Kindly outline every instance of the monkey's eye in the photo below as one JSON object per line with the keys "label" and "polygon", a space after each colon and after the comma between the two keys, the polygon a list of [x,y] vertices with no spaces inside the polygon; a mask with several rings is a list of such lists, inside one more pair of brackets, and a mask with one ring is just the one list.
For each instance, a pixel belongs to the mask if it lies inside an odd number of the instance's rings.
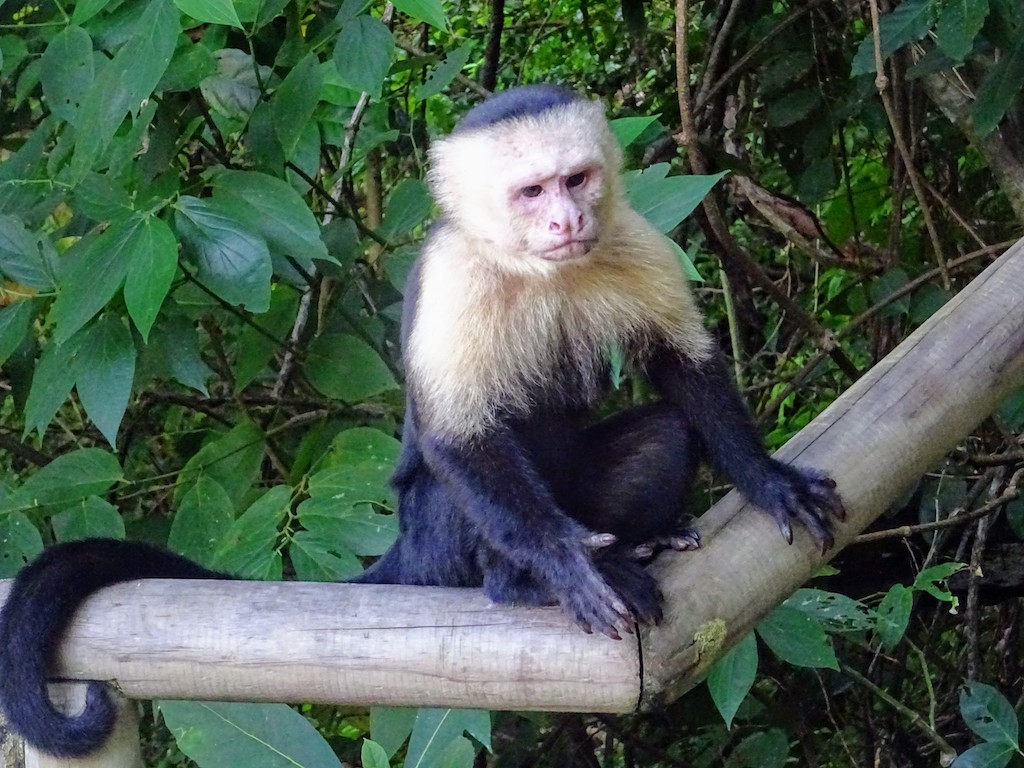
{"label": "monkey's eye", "polygon": [[579,172],[568,177],[566,181],[566,186],[569,188],[573,188],[582,185],[586,179],[586,172]]}
{"label": "monkey's eye", "polygon": [[521,190],[521,194],[525,197],[534,198],[541,194],[543,190],[540,185],[533,185],[525,187]]}

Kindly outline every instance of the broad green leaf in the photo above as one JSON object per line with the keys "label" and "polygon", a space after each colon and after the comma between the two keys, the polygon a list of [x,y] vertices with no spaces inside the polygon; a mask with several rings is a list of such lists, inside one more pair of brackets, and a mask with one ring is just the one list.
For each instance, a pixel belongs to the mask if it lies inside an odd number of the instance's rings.
{"label": "broad green leaf", "polygon": [[124,477],[121,468],[115,456],[101,448],[82,448],[60,456],[28,478],[11,498],[17,497],[37,506],[66,505],[79,502],[91,496],[103,494]]}
{"label": "broad green leaf", "polygon": [[875,627],[875,619],[868,608],[860,601],[842,594],[811,588],[801,588],[786,600],[785,604],[802,612],[821,622],[825,622],[835,631],[861,631]]}
{"label": "broad green leaf", "polygon": [[1003,53],[986,75],[977,91],[975,103],[972,112],[972,119],[975,127],[982,136],[986,135],[996,128],[1003,118],[1007,110],[1024,89],[1024,36],[1020,36],[1011,48]]}
{"label": "broad green leaf", "polygon": [[630,202],[635,209],[649,220],[659,232],[668,233],[687,217],[725,174],[725,172],[709,176],[667,176],[669,164],[657,164],[641,172],[630,172],[625,175],[626,192]]}
{"label": "broad green leaf", "polygon": [[238,334],[236,345],[237,354],[231,367],[236,391],[241,391],[260,376],[276,375],[276,369],[269,365],[285,346],[296,317],[299,293],[279,284],[272,292],[270,310],[254,320],[254,325],[246,324]]}
{"label": "broad green leaf", "polygon": [[627,148],[652,125],[658,122],[660,115],[653,115],[649,116],[627,117],[610,120],[610,128],[622,147]]}
{"label": "broad green leaf", "polygon": [[271,100],[274,117],[274,125],[278,139],[284,151],[286,159],[291,159],[296,149],[304,127],[311,119],[318,102],[322,81],[320,63],[315,53],[309,53],[295,65],[275,92]]}
{"label": "broad green leaf", "polygon": [[0,367],[28,336],[32,321],[38,310],[37,303],[31,300],[20,300],[0,309]]}
{"label": "broad green leaf", "polygon": [[378,744],[366,737],[363,741],[360,760],[363,768],[390,768],[390,764],[388,756],[383,748]]}
{"label": "broad green leaf", "polygon": [[337,40],[333,55],[341,82],[353,90],[367,93],[374,98],[380,98],[383,84],[395,55],[395,43],[391,33],[384,24],[374,17],[363,14],[345,24]]}
{"label": "broad green leaf", "polygon": [[113,0],[78,0],[75,4],[72,16],[72,22],[75,24],[83,24],[104,9]]}
{"label": "broad green leaf", "polygon": [[60,277],[60,288],[48,318],[55,325],[54,341],[59,344],[65,343],[98,313],[114,296],[123,283],[130,260],[138,247],[137,232],[140,222],[136,217],[114,223],[99,236],[80,240],[67,251],[65,266]]}
{"label": "broad green leaf", "polygon": [[206,381],[214,374],[200,355],[198,333],[194,323],[180,313],[172,313],[169,317],[165,317],[153,328],[149,343],[145,346],[140,363],[140,382],[152,378],[173,380],[208,395]]}
{"label": "broad green leaf", "polygon": [[197,88],[207,77],[216,77],[218,70],[218,62],[214,52],[200,42],[190,45],[184,50],[180,49],[176,52],[157,87],[157,90],[167,92],[186,92]]}
{"label": "broad green leaf", "polygon": [[666,239],[676,256],[679,263],[687,280],[694,282],[704,282],[704,279],[693,263],[688,254],[677,243],[666,236]]}
{"label": "broad green leaf", "polygon": [[782,96],[767,103],[765,111],[768,125],[775,128],[789,127],[806,118],[819,108],[821,104],[821,95],[817,89],[792,90]]}
{"label": "broad green leaf", "polygon": [[968,726],[977,736],[987,742],[1007,744],[1015,747],[1019,746],[1019,722],[1013,706],[1003,694],[994,687],[975,681],[967,681],[961,689],[959,703],[961,715]]}
{"label": "broad green leaf", "polygon": [[383,221],[378,233],[388,240],[393,240],[408,234],[412,229],[425,221],[429,216],[433,208],[433,201],[426,184],[419,178],[407,178],[398,184],[390,194],[385,205]]}
{"label": "broad green leaf", "polygon": [[40,78],[47,107],[61,120],[74,124],[78,109],[93,80],[95,73],[93,43],[88,33],[80,27],[70,24],[52,38],[42,56]]}
{"label": "broad green leaf", "polygon": [[79,347],[84,334],[80,334],[64,344],[56,344],[51,340],[43,350],[35,369],[32,380],[32,384],[25,407],[25,435],[34,430],[43,433],[60,406],[65,402],[74,385],[77,374],[77,362]]}
{"label": "broad green leaf", "polygon": [[341,764],[329,746],[310,721],[286,705],[210,702],[160,701],[159,707],[165,721],[182,752],[202,768],[219,768],[245,766],[265,768],[340,768]]}
{"label": "broad green leaf", "polygon": [[272,271],[270,255],[263,238],[248,229],[217,201],[184,196],[176,204],[175,225],[186,247],[186,252],[195,265],[198,279],[216,294],[229,303],[242,306],[253,312],[264,312],[269,308]]}
{"label": "broad green leaf", "polygon": [[129,329],[120,317],[108,314],[98,319],[87,331],[80,350],[76,389],[86,413],[111,445],[115,446],[117,432],[129,400],[135,373],[136,351]]}
{"label": "broad green leaf", "polygon": [[253,31],[257,30],[282,14],[288,4],[288,0],[234,0],[234,6],[243,24],[253,25]]}
{"label": "broad green leaf", "polygon": [[474,768],[477,750],[469,739],[460,735],[450,742],[447,747],[430,765],[440,768]]}
{"label": "broad green leaf", "polygon": [[915,578],[912,588],[919,591],[924,591],[937,600],[948,602],[953,602],[957,599],[944,584],[939,584],[957,572],[967,567],[964,563],[948,562],[924,569]]}
{"label": "broad green leaf", "polygon": [[754,633],[749,633],[738,643],[714,663],[707,677],[707,685],[712,698],[727,727],[731,728],[732,721],[740,705],[747,695],[755,680],[758,663],[757,643]]}
{"label": "broad green leaf", "polygon": [[126,248],[125,255],[128,261],[123,291],[124,300],[130,316],[143,339],[148,341],[149,332],[169,290],[177,269],[178,247],[173,234],[167,224],[156,217],[148,216],[141,220]]}
{"label": "broad green leaf", "polygon": [[742,740],[731,753],[725,763],[725,768],[785,768],[789,758],[789,740],[782,730],[776,728],[755,733]]}
{"label": "broad green leaf", "polygon": [[290,256],[307,270],[312,266],[311,259],[332,260],[321,237],[319,225],[310,208],[292,186],[280,179],[254,171],[224,171],[213,178],[214,198],[248,229],[262,236],[271,250],[283,256]]}
{"label": "broad green leaf", "polygon": [[61,542],[94,537],[124,539],[125,535],[124,521],[116,508],[105,500],[97,496],[91,496],[53,515],[51,521],[56,540]]}
{"label": "broad green leaf", "polygon": [[312,385],[323,395],[351,403],[362,401],[384,392],[396,389],[398,385],[393,376],[377,352],[360,339],[346,333],[327,333],[316,338],[310,346],[303,370]]}
{"label": "broad green leaf", "polygon": [[73,191],[72,195],[73,207],[95,221],[106,222],[124,219],[133,213],[132,198],[123,186],[106,174],[89,173]]}
{"label": "broad green leaf", "polygon": [[446,89],[466,65],[473,50],[473,43],[464,43],[464,44],[448,52],[441,63],[429,71],[424,83],[416,87],[415,96],[417,100],[425,100],[441,93]]}
{"label": "broad green leaf", "polygon": [[26,515],[19,511],[0,518],[0,578],[12,578],[18,571],[42,552],[43,542],[39,532]]}
{"label": "broad green leaf", "polygon": [[173,520],[168,540],[168,547],[179,554],[204,565],[212,567],[215,561],[217,552],[222,545],[234,521],[234,512],[232,502],[223,486],[209,476],[202,476],[183,497]]}
{"label": "broad green leaf", "polygon": [[781,605],[761,621],[756,627],[758,634],[778,657],[792,665],[804,667],[823,667],[835,670],[839,669],[835,654],[826,634],[820,625],[811,617],[792,607]]}
{"label": "broad green leaf", "polygon": [[382,746],[388,758],[392,757],[409,737],[416,719],[417,709],[402,707],[373,707],[370,711],[370,732],[374,740]]}
{"label": "broad green leaf", "polygon": [[[397,461],[401,452],[401,443],[393,437],[379,429],[368,427],[356,427],[342,431],[334,437],[324,461],[324,466],[366,463],[378,463],[382,472],[388,467],[392,467]],[[329,478],[329,474],[322,477]]]}
{"label": "broad green leaf", "polygon": [[405,764],[405,768],[425,768],[433,765],[446,751],[453,742],[462,737],[464,732],[468,732],[484,744],[490,745],[490,712],[475,710],[466,710],[423,708],[418,711],[410,740]]}
{"label": "broad green leaf", "polygon": [[282,574],[282,562],[280,553],[277,549],[277,542],[280,535],[279,528],[289,513],[292,493],[288,486],[276,486],[268,491],[235,520],[219,546],[214,561],[214,568],[245,578],[264,580],[279,580]]}
{"label": "broad green leaf", "polygon": [[179,15],[171,0],[150,0],[135,27],[135,31],[97,74],[78,108],[76,120],[78,125],[89,126],[89,130],[78,131],[75,136],[75,150],[71,163],[71,177],[78,182],[87,175],[100,158],[127,114],[136,114],[151,95],[172,58],[180,31]]}
{"label": "broad green leaf", "polygon": [[243,421],[227,433],[218,436],[202,447],[187,463],[179,474],[176,492],[176,498],[200,478],[209,477],[217,481],[225,490],[238,508],[248,504],[252,489],[257,479],[264,452],[264,434],[253,422]]}
{"label": "broad green leaf", "polygon": [[200,91],[213,110],[227,117],[238,120],[246,120],[259,102],[261,97],[260,81],[267,82],[273,72],[267,67],[260,65],[257,70],[250,54],[235,48],[225,48],[215,52],[216,62],[216,72],[203,80],[200,84]]}
{"label": "broad green leaf", "polygon": [[[308,499],[298,506],[298,517],[304,529],[321,541],[328,541],[344,547],[348,551],[361,556],[375,556],[383,554],[394,542],[398,533],[397,516],[377,513],[363,500],[355,503],[343,493],[333,498]],[[355,474],[361,467],[357,466],[352,468]]]}
{"label": "broad green leaf", "polygon": [[338,541],[330,536],[324,536],[317,532],[303,530],[298,532],[292,537],[289,554],[297,576],[300,580],[332,582],[345,580],[362,572],[363,566],[358,558]]}
{"label": "broad green leaf", "polygon": [[913,603],[913,591],[900,584],[894,584],[884,595],[876,611],[878,618],[876,629],[880,641],[885,649],[890,650],[896,646],[903,637],[909,624]]}
{"label": "broad green leaf", "polygon": [[977,745],[960,754],[952,764],[950,768],[1005,768],[1016,753],[1013,745],[1000,742],[985,742]]}
{"label": "broad green leaf", "polygon": [[51,291],[55,284],[53,269],[42,253],[36,239],[16,217],[0,214],[0,276],[40,291]]}
{"label": "broad green leaf", "polygon": [[242,26],[234,6],[230,0],[174,0],[175,5],[184,13],[197,21],[210,24],[218,24],[238,28]]}
{"label": "broad green leaf", "polygon": [[[895,9],[879,18],[880,51],[883,62],[900,48],[908,43],[920,40],[927,34],[931,27],[933,4],[930,0],[907,0],[898,5]],[[861,43],[853,59],[851,70],[851,77],[875,72],[874,44],[872,33],[869,28],[868,33]]]}
{"label": "broad green leaf", "polygon": [[989,0],[950,0],[938,6],[939,16],[935,31],[937,46],[954,62],[962,62],[971,51],[976,37],[980,31],[989,12]]}
{"label": "broad green leaf", "polygon": [[441,0],[397,0],[394,4],[397,9],[415,19],[423,21],[441,31],[446,31],[448,27],[447,18],[444,11],[444,6]]}

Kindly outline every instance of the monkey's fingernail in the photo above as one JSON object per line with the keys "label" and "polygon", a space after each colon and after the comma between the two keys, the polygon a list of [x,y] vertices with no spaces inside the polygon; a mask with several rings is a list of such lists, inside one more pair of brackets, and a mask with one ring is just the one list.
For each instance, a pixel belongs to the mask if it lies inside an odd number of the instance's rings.
{"label": "monkey's fingernail", "polygon": [[784,520],[780,520],[778,524],[781,534],[790,546],[793,542],[793,533],[792,528],[788,521]]}
{"label": "monkey's fingernail", "polygon": [[645,559],[653,556],[654,552],[653,548],[648,545],[638,545],[633,551],[634,558],[639,559]]}
{"label": "monkey's fingernail", "polygon": [[583,542],[586,547],[593,549],[599,549],[604,548],[613,544],[617,541],[617,537],[613,534],[609,533],[596,533],[586,537]]}

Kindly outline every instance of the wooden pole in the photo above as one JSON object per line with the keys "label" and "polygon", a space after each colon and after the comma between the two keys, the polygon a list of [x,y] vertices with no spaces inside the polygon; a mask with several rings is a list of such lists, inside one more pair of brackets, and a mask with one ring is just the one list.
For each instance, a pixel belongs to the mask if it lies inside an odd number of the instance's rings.
{"label": "wooden pole", "polygon": [[[716,656],[815,571],[823,560],[802,531],[792,547],[784,544],[773,522],[731,494],[700,520],[705,544],[700,552],[664,556],[657,564],[667,596],[667,620],[642,638],[617,641],[580,632],[556,609],[519,609],[492,605],[479,591],[407,586],[147,580],[111,587],[87,601],[62,644],[57,673],[66,678],[111,680],[131,698],[170,698],[609,712],[656,706],[693,686]],[[838,482],[850,514],[831,555],[874,518],[1024,380],[1024,247],[1020,242],[782,449],[781,458],[829,470]]]}
{"label": "wooden pole", "polygon": [[[777,457],[792,463],[826,470],[836,480],[850,517],[840,529],[832,556],[885,510],[1014,391],[1024,385],[1024,239],[1011,248],[779,451]],[[667,597],[667,620],[644,636],[644,708],[654,708],[695,686],[717,656],[745,635],[767,613],[807,580],[824,561],[806,534],[798,532],[793,546],[787,546],[773,521],[731,493],[699,520],[703,549],[690,555],[663,558],[656,564]]]}

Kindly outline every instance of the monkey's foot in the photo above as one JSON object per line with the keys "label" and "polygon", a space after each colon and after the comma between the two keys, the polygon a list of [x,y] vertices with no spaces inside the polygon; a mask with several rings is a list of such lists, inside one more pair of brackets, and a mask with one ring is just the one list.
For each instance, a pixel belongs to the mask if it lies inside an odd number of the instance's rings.
{"label": "monkey's foot", "polygon": [[836,483],[824,473],[815,469],[793,467],[773,460],[772,473],[751,501],[768,513],[776,522],[784,538],[791,544],[793,540],[792,520],[802,524],[808,531],[823,553],[834,545],[835,522],[845,520],[846,512],[842,501],[836,490]]}
{"label": "monkey's foot", "polygon": [[681,552],[695,550],[700,547],[700,534],[694,527],[680,523],[674,531],[654,537],[648,540],[630,547],[627,551],[627,557],[638,562],[646,563],[653,559],[659,553],[667,549]]}

